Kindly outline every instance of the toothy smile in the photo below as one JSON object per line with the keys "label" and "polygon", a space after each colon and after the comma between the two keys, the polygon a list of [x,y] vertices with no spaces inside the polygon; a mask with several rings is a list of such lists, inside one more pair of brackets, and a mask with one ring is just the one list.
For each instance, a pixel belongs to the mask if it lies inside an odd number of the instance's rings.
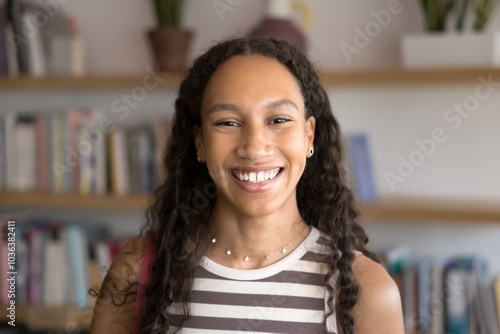
{"label": "toothy smile", "polygon": [[281,169],[279,168],[272,169],[255,172],[252,172],[240,170],[231,170],[232,175],[241,181],[244,181],[254,183],[258,183],[267,181],[273,179],[280,173]]}

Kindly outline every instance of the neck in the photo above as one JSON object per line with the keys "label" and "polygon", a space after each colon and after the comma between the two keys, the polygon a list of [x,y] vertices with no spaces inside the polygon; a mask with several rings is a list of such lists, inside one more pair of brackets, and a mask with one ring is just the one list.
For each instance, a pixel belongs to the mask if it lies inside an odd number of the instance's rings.
{"label": "neck", "polygon": [[[210,229],[213,236],[217,239],[207,253],[208,257],[222,265],[237,269],[255,269],[272,264],[285,256],[299,245],[308,234],[310,230],[297,211],[284,214],[274,213],[268,216],[256,217],[251,217],[232,214],[220,209],[216,204]],[[286,248],[285,253],[281,252],[282,248]],[[232,254],[226,254],[228,248]],[[248,255],[249,261],[243,259]]]}

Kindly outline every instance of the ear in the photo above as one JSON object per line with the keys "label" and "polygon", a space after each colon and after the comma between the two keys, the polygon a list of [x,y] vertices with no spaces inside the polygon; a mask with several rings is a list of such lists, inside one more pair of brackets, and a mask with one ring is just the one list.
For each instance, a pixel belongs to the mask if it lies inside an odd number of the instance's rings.
{"label": "ear", "polygon": [[200,156],[202,162],[205,161],[204,150],[204,143],[202,133],[200,127],[195,125],[193,130],[195,147],[196,147],[197,155]]}
{"label": "ear", "polygon": [[306,153],[311,146],[312,148],[314,143],[315,125],[315,119],[312,115],[306,120],[305,125],[305,135]]}

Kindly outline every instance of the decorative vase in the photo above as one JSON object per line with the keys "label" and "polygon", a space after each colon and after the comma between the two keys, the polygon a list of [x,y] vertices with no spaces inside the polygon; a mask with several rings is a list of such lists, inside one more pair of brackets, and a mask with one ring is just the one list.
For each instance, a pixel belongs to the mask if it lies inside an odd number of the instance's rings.
{"label": "decorative vase", "polygon": [[433,33],[405,35],[401,41],[401,50],[403,67],[411,69],[440,68],[486,67],[500,67],[500,32],[493,33],[466,33],[462,34],[452,33]]}
{"label": "decorative vase", "polygon": [[154,56],[159,66],[159,71],[181,71],[185,69],[186,65],[186,58],[192,38],[192,32],[188,30],[178,28],[166,27],[160,27],[148,32],[149,39],[150,39]]}
{"label": "decorative vase", "polygon": [[285,0],[267,0],[267,4],[266,17],[249,35],[253,37],[268,37],[285,40],[296,47],[303,52],[307,52],[307,41],[302,31],[295,25],[291,19],[292,11],[295,10],[300,12],[302,17],[302,21],[300,25],[304,31],[306,30],[310,24],[312,19],[312,13],[310,7],[304,2]]}

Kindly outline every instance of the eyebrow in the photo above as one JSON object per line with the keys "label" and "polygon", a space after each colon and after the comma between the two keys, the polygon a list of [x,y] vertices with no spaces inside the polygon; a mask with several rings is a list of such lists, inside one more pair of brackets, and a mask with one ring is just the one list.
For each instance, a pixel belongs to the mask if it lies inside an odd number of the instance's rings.
{"label": "eyebrow", "polygon": [[[216,104],[209,108],[208,113],[206,114],[210,114],[214,112],[230,110],[235,111],[240,111],[240,109],[237,105],[229,103],[222,103],[220,104]],[[271,101],[266,105],[266,109],[274,109],[278,108],[282,106],[291,106],[298,110],[299,110],[296,104],[292,101],[288,99],[281,99],[279,100]]]}

